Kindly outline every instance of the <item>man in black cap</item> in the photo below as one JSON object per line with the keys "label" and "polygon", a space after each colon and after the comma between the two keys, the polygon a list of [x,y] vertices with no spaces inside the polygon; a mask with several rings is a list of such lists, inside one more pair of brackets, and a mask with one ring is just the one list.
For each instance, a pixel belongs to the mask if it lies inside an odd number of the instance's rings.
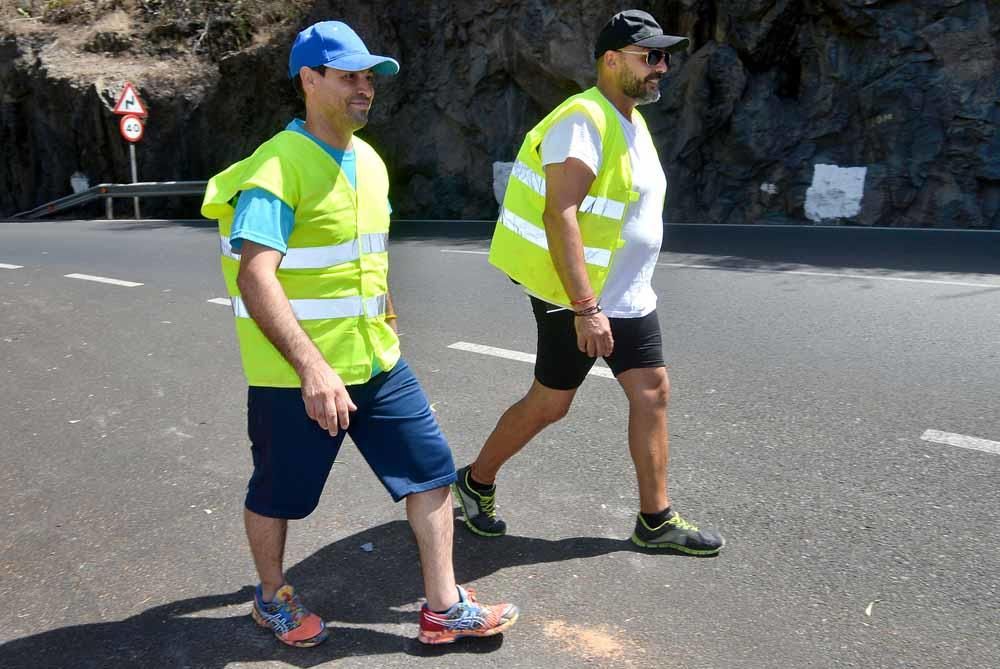
{"label": "man in black cap", "polygon": [[455,488],[470,530],[485,537],[505,534],[506,524],[497,516],[495,479],[500,467],[543,429],[566,415],[577,390],[599,356],[604,357],[629,401],[628,441],[638,480],[640,507],[631,541],[645,548],[668,548],[695,555],[715,555],[725,543],[717,531],[695,527],[672,509],[667,488],[668,445],[667,416],[669,385],[651,281],[662,240],[662,214],[666,180],[648,129],[636,106],[658,101],[660,81],[669,68],[671,54],[687,48],[688,39],[665,34],[649,13],[631,10],[614,15],[599,34],[595,51],[598,85],[566,100],[528,133],[514,164],[491,247],[490,262],[524,287],[530,298],[539,333],[534,381],[526,395],[505,412],[474,462],[459,470]]}

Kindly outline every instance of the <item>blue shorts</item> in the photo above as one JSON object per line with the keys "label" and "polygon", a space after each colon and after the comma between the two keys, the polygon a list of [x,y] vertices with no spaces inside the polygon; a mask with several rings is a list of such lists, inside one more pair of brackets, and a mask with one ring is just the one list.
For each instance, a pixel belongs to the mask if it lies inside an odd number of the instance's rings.
{"label": "blue shorts", "polygon": [[[450,485],[455,479],[455,468],[450,449],[430,409],[426,396],[408,365],[402,359],[389,371],[380,373],[366,383],[346,387],[358,410],[351,413],[348,433],[371,468],[396,502],[408,495]],[[254,470],[249,482],[245,504],[247,509],[263,516],[292,519],[305,518],[315,509],[345,435],[341,430],[334,438],[307,415],[300,388],[251,387],[248,393],[248,426]]]}

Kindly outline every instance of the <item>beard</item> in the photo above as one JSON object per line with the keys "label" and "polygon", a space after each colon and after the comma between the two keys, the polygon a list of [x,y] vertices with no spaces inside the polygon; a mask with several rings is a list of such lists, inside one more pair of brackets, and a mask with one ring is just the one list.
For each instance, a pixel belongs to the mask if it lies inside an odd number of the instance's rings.
{"label": "beard", "polygon": [[346,114],[352,123],[355,131],[367,126],[370,108],[362,109],[350,104],[348,100]]}
{"label": "beard", "polygon": [[[637,105],[643,105],[656,102],[660,99],[661,95],[659,87],[659,82],[662,77],[657,74],[652,74],[643,79],[640,78],[627,69],[623,69],[619,82],[623,93],[627,96],[635,100]],[[648,84],[650,81],[658,83],[655,87],[650,88]]]}
{"label": "beard", "polygon": [[358,130],[364,128],[367,124],[369,115],[368,111],[352,110],[349,112],[348,116],[352,122],[353,130]]}

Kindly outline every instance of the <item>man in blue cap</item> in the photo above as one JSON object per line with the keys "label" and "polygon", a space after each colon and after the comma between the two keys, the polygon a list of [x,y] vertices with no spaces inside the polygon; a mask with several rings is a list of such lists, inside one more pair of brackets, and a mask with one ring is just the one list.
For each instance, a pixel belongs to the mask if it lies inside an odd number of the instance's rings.
{"label": "man in blue cap", "polygon": [[387,170],[375,150],[353,134],[366,125],[374,94],[375,74],[397,74],[400,65],[392,58],[370,54],[360,37],[343,22],[325,21],[302,30],[291,49],[288,74],[305,102],[306,120],[295,120],[251,154],[209,181],[201,213],[219,221],[223,272],[233,305],[244,371],[248,380],[248,425],[254,468],[247,490],[244,515],[247,535],[260,580],[251,610],[254,620],[289,646],[316,646],[328,637],[323,619],[308,610],[284,576],[282,564],[288,520],[304,518],[314,510],[343,439],[348,433],[395,502],[405,498],[407,515],[418,544],[427,602],[421,609],[419,641],[426,643],[449,643],[461,637],[497,635],[515,623],[519,611],[513,604],[483,605],[456,583],[452,563],[453,519],[449,485],[456,480],[452,456],[421,387],[400,354],[395,315],[387,284],[389,212]]}

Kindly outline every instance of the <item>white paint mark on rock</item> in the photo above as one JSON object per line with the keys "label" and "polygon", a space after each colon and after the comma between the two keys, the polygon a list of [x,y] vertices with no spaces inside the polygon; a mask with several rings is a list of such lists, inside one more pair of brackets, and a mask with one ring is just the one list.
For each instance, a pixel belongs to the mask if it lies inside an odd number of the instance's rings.
{"label": "white paint mark on rock", "polygon": [[72,191],[75,194],[80,193],[90,188],[89,178],[84,173],[77,171],[72,174],[70,178],[70,183]]}
{"label": "white paint mark on rock", "polygon": [[772,183],[763,183],[760,187],[761,191],[766,194],[773,195],[778,193],[778,188],[776,184]]}
{"label": "white paint mark on rock", "polygon": [[805,214],[808,219],[817,222],[824,220],[855,217],[860,213],[867,167],[840,167],[835,165],[815,164],[812,185],[806,190]]}
{"label": "white paint mark on rock", "polygon": [[497,161],[493,163],[493,187],[494,195],[498,205],[502,205],[510,174],[514,164],[513,162],[503,162]]}

